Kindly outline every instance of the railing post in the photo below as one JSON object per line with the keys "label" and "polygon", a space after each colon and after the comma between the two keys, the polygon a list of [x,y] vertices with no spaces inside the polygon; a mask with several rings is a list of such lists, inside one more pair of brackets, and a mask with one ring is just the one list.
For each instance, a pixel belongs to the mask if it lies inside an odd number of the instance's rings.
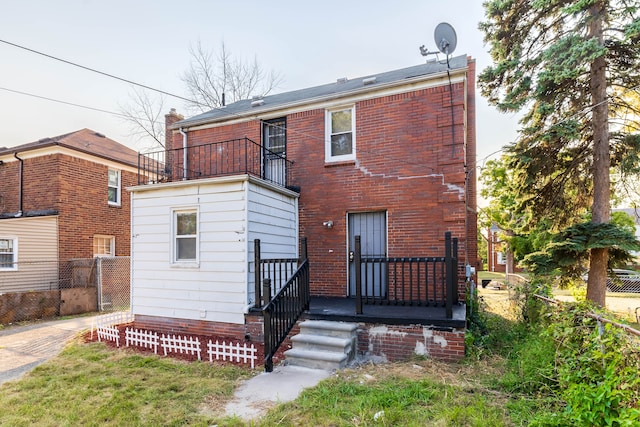
{"label": "railing post", "polygon": [[453,303],[456,304],[459,302],[458,293],[458,238],[453,238],[453,248],[452,252],[453,262],[453,285],[452,289],[454,290],[453,298]]}
{"label": "railing post", "polygon": [[264,345],[264,352],[265,358],[264,363],[266,372],[273,372],[272,339],[272,332],[271,328],[272,318],[272,313],[270,309],[266,309],[268,310],[263,310],[263,323]]}
{"label": "railing post", "polygon": [[453,316],[453,281],[454,277],[453,268],[452,251],[451,232],[445,232],[445,257],[446,293],[445,300],[446,314],[446,318],[451,319]]}
{"label": "railing post", "polygon": [[262,289],[263,307],[267,305],[271,300],[272,295],[271,294],[271,279],[269,278],[264,278],[263,281]]}
{"label": "railing post", "polygon": [[[302,287],[301,285],[304,302],[303,310],[309,310],[310,306],[310,293],[309,282],[308,265],[307,267],[307,272],[302,279]],[[303,237],[301,240],[301,248],[300,257],[298,265],[299,266],[306,261],[308,264],[307,238]]]}
{"label": "railing post", "polygon": [[305,237],[304,236],[301,240],[301,244],[300,257],[299,264],[300,264],[305,260],[307,259],[307,238]]}
{"label": "railing post", "polygon": [[255,308],[261,308],[261,278],[260,267],[261,269],[260,260],[261,255],[260,250],[260,239],[254,239],[254,280],[255,294],[254,298],[255,302]]}
{"label": "railing post", "polygon": [[361,236],[355,236],[354,261],[353,259],[355,272],[355,275],[356,307],[356,314],[362,314],[362,299],[361,276]]}

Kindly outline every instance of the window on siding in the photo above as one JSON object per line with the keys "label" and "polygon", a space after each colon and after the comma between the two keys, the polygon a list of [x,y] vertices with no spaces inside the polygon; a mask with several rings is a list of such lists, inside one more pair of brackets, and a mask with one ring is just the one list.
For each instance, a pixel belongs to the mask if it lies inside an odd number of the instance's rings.
{"label": "window on siding", "polygon": [[119,170],[108,169],[108,203],[111,205],[115,205],[119,206],[121,203],[121,174]]}
{"label": "window on siding", "polygon": [[356,137],[355,139],[355,107],[345,108],[333,110],[327,110],[326,115],[325,161],[330,162],[355,159]]}
{"label": "window on siding", "polygon": [[94,257],[111,257],[115,256],[115,236],[98,235],[93,236],[93,251]]}
{"label": "window on siding", "polygon": [[174,256],[173,263],[188,262],[197,262],[198,258],[198,216],[196,208],[195,209],[179,210],[174,211]]}
{"label": "window on siding", "polygon": [[17,239],[13,238],[6,238],[0,237],[0,271],[9,271],[18,269],[17,260]]}

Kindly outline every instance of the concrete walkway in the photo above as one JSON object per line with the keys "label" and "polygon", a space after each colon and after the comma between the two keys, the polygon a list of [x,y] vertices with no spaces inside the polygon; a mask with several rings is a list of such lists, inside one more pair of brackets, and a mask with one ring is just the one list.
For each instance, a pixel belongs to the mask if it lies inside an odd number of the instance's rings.
{"label": "concrete walkway", "polygon": [[94,316],[62,320],[56,320],[37,323],[25,326],[10,326],[0,330],[0,384],[9,381],[19,379],[22,375],[51,358],[59,354],[69,340],[79,332],[90,329]]}
{"label": "concrete walkway", "polygon": [[246,381],[235,391],[233,400],[228,403],[225,408],[226,414],[230,416],[238,416],[244,420],[251,420],[259,418],[270,408],[280,403],[291,401],[297,398],[303,389],[316,386],[319,382],[332,375],[329,371],[318,369],[313,369],[295,366],[276,366],[271,374],[264,372]]}

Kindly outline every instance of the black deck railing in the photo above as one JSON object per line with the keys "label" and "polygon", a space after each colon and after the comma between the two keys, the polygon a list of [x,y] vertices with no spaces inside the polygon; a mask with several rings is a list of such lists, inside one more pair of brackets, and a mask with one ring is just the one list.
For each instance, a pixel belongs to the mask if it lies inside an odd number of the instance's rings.
{"label": "black deck railing", "polygon": [[272,299],[270,278],[265,278],[263,293],[269,301],[262,309],[264,325],[264,344],[265,372],[273,372],[273,357],[303,312],[309,308],[310,299],[309,280],[309,266],[308,259],[305,259],[294,274]]}
{"label": "black deck railing", "polygon": [[442,306],[446,308],[446,318],[452,318],[453,305],[458,302],[458,293],[457,284],[458,280],[457,239],[451,239],[451,233],[447,232],[445,236],[445,257],[362,257],[360,236],[355,236],[354,264],[355,272],[356,314],[362,314],[362,304],[435,306]]}
{"label": "black deck railing", "polygon": [[246,137],[243,138],[192,146],[146,153],[138,155],[138,184],[153,184],[161,182],[168,182],[244,174],[252,175],[285,187],[290,185],[292,162],[286,159],[284,155],[272,151]]}
{"label": "black deck railing", "polygon": [[269,294],[274,295],[278,293],[295,273],[301,263],[306,257],[306,238],[302,238],[300,243],[301,249],[301,258],[279,258],[261,259],[261,242],[258,238],[254,240],[254,261],[255,269],[254,273],[255,293],[255,308],[259,308],[267,304],[271,300],[265,295],[263,295],[263,286],[265,278],[269,278],[271,286]]}
{"label": "black deck railing", "polygon": [[265,370],[270,373],[273,368],[273,357],[303,312],[309,308],[310,298],[309,275],[309,263],[307,257],[307,238],[302,238],[300,244],[300,258],[284,258],[262,259],[260,239],[254,239],[255,291],[255,308],[262,310],[264,326],[264,348]]}

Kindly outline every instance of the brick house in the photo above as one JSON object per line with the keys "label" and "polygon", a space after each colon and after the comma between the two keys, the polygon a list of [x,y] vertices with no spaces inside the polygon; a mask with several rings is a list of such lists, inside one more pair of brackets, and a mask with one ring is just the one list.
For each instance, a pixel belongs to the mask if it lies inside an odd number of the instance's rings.
{"label": "brick house", "polygon": [[[125,188],[137,183],[137,166],[138,156],[136,152],[92,130],[84,129],[78,131],[9,148],[0,148],[0,293],[55,289],[59,281],[58,263],[77,258],[91,258],[95,256],[130,256],[130,198]],[[18,280],[27,274],[38,275],[38,282]]]}
{"label": "brick house", "polygon": [[[306,266],[310,300],[301,305],[302,318],[352,323],[356,352],[393,361],[416,353],[453,361],[464,356],[465,307],[465,266],[477,266],[475,147],[475,61],[462,55],[445,63],[433,62],[355,79],[341,79],[326,85],[240,101],[185,120],[173,111],[167,117],[166,151],[147,155],[146,177],[132,191],[132,308],[138,327],[166,332],[230,336],[262,341],[267,325],[266,312],[275,304],[264,294],[281,295],[286,281],[296,281],[282,264],[293,259]],[[282,329],[287,341],[302,326],[293,323]],[[282,328],[277,319],[268,329]],[[450,270],[444,259],[455,259]],[[446,233],[455,237],[453,246]]]}

